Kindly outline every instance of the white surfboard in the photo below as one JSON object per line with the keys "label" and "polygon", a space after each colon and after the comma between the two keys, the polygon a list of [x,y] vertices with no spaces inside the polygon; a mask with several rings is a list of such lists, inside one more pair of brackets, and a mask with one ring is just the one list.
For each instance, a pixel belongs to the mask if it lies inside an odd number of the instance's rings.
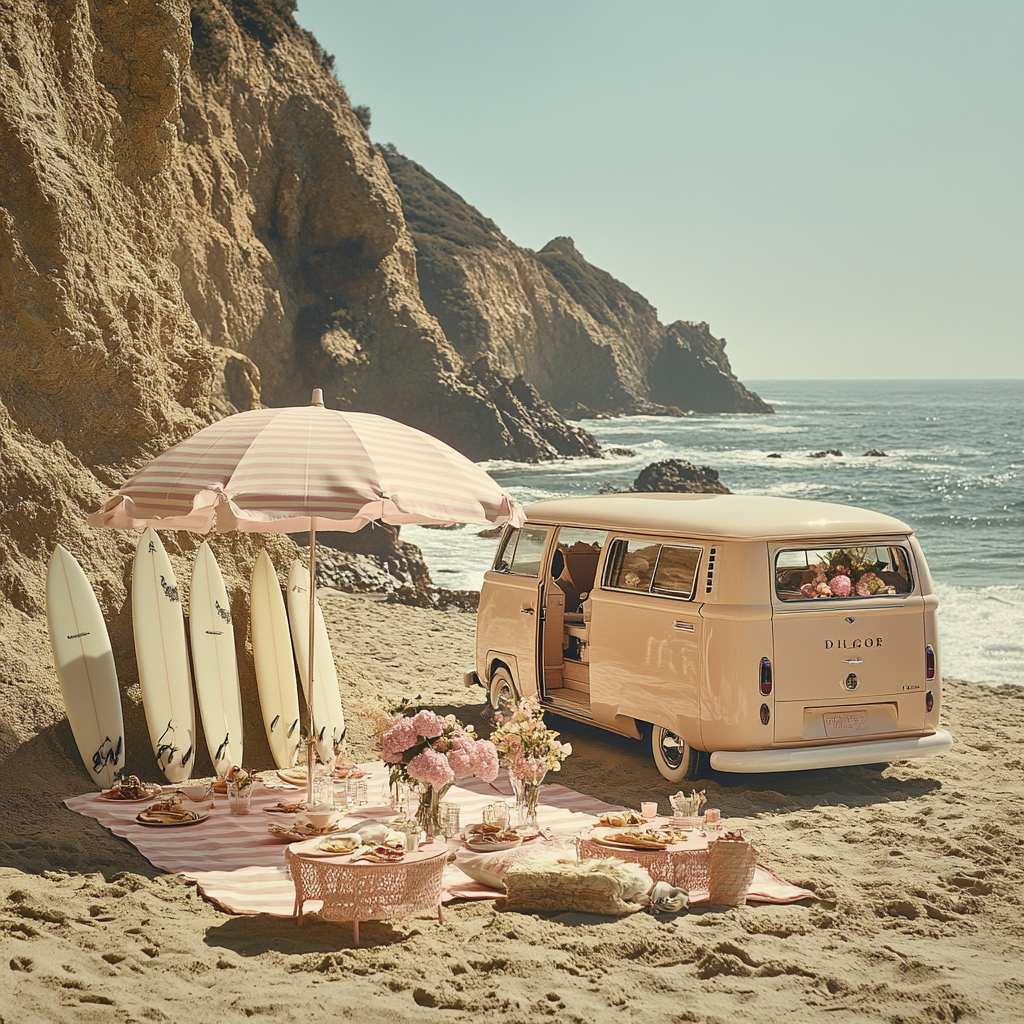
{"label": "white surfboard", "polygon": [[133,627],[143,703],[157,765],[171,783],[181,783],[189,778],[194,764],[196,725],[182,608],[175,574],[161,541],[154,529],[147,529],[139,541],[134,560],[132,590]]}
{"label": "white surfboard", "polygon": [[[327,762],[334,754],[334,747],[343,740],[345,732],[344,716],[335,665],[321,608],[318,601],[315,605],[314,631],[313,714],[317,750],[322,761]],[[308,676],[309,642],[309,569],[296,559],[289,574],[288,587],[288,611],[294,651],[305,696],[308,704],[310,691]]]}
{"label": "white surfboard", "polygon": [[91,778],[99,788],[111,788],[116,774],[125,763],[123,717],[117,676],[110,641],[102,613],[90,583],[78,562],[66,549],[58,544],[49,562],[46,580],[46,609],[55,667],[75,741]]}
{"label": "white surfboard", "polygon": [[274,566],[266,551],[261,551],[257,557],[250,581],[250,609],[252,641],[257,681],[267,738],[276,764],[281,769],[288,769],[294,764],[301,745],[297,683],[292,643],[283,595]]}
{"label": "white surfboard", "polygon": [[229,600],[220,568],[208,544],[205,540],[197,551],[189,593],[189,624],[196,691],[208,751],[218,776],[223,777],[234,766],[242,766],[243,744],[242,709],[232,619]]}

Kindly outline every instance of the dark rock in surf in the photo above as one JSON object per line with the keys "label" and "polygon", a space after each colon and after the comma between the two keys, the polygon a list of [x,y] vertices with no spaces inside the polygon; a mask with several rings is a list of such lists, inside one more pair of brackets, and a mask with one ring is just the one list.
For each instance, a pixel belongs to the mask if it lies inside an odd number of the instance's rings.
{"label": "dark rock in surf", "polygon": [[718,472],[709,466],[697,466],[684,459],[670,459],[648,465],[634,481],[630,491],[637,492],[705,493],[730,494],[730,490],[720,482]]}

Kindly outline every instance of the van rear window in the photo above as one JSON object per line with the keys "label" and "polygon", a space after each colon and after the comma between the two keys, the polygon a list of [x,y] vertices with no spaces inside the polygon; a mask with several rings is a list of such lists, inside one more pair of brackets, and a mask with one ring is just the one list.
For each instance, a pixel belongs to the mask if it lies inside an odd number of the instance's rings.
{"label": "van rear window", "polygon": [[831,549],[805,549],[782,551],[776,556],[775,577],[776,594],[783,601],[880,598],[904,595],[914,590],[908,552],[903,546],[874,546],[855,546]]}
{"label": "van rear window", "polygon": [[648,541],[617,539],[611,545],[605,575],[605,586],[614,589],[691,599],[702,549],[694,546],[652,543]]}

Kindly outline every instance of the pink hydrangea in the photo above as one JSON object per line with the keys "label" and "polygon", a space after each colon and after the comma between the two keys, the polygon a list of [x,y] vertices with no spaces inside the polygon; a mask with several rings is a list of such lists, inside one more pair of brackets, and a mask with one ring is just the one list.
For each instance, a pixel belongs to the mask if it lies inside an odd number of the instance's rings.
{"label": "pink hydrangea", "polygon": [[869,597],[871,594],[867,583],[862,579],[857,582],[855,586],[855,592],[858,597]]}
{"label": "pink hydrangea", "polygon": [[382,759],[387,763],[401,763],[403,753],[418,742],[418,736],[413,719],[402,717],[385,731],[381,739],[382,751]]}
{"label": "pink hydrangea", "polygon": [[441,789],[455,781],[455,775],[447,757],[431,749],[427,748],[410,760],[406,767],[409,777],[425,786],[431,786],[436,789]]}
{"label": "pink hydrangea", "polygon": [[411,720],[414,725],[418,735],[430,739],[439,737],[445,729],[445,719],[433,712],[425,709],[418,712]]}
{"label": "pink hydrangea", "polygon": [[471,751],[454,745],[446,754],[447,760],[456,780],[467,778],[474,775],[474,760]]}
{"label": "pink hydrangea", "polygon": [[475,742],[471,753],[474,769],[473,773],[485,782],[491,782],[497,777],[499,764],[497,749],[493,743],[487,740],[480,740]]}
{"label": "pink hydrangea", "polygon": [[831,581],[829,585],[832,594],[837,597],[848,597],[851,592],[851,581],[848,575],[837,575]]}

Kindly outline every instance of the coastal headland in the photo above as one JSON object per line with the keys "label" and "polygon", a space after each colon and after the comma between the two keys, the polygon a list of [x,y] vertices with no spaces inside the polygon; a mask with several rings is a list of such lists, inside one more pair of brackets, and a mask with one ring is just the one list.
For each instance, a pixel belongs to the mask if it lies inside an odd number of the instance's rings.
{"label": "coastal headland", "polygon": [[[110,629],[125,715],[128,770],[152,777],[132,636],[128,583],[136,537],[87,529],[84,517],[148,459],[222,415],[301,402],[319,385],[329,406],[382,413],[434,433],[474,458],[527,462],[601,453],[599,444],[569,419],[637,413],[771,412],[732,372],[723,343],[703,321],[663,324],[643,297],[586,261],[566,235],[531,253],[398,150],[375,145],[332,70],[333,58],[293,21],[287,0],[11,1],[0,12],[0,969],[0,1024],[71,1019],[125,1021],[347,1018],[404,1021],[479,1020],[808,1021],[1011,1021],[1024,993],[1019,955],[1024,841],[1019,823],[1024,689],[947,681],[946,722],[958,743],[943,759],[749,780],[715,775],[702,783],[725,817],[748,831],[769,867],[820,896],[811,905],[699,909],[673,919],[640,914],[621,921],[507,913],[491,902],[453,905],[443,926],[425,918],[363,927],[364,949],[352,949],[348,926],[226,915],[60,800],[90,789],[63,709],[44,619],[45,564],[58,542],[74,552],[95,588]],[[471,661],[474,616],[332,594],[323,600],[350,722],[350,757],[373,759],[366,708],[409,699],[484,726],[479,691],[464,691],[460,674]],[[631,805],[669,791],[640,745],[567,724],[574,751],[559,781],[610,802]],[[262,545],[282,575],[299,548],[286,537],[212,536],[238,623],[247,622],[248,570]],[[248,763],[269,767],[246,629],[237,631]],[[415,595],[430,585],[417,554],[390,536],[333,568],[340,583],[364,555],[391,558]],[[200,538],[169,532],[162,537],[180,580],[187,581]]]}

